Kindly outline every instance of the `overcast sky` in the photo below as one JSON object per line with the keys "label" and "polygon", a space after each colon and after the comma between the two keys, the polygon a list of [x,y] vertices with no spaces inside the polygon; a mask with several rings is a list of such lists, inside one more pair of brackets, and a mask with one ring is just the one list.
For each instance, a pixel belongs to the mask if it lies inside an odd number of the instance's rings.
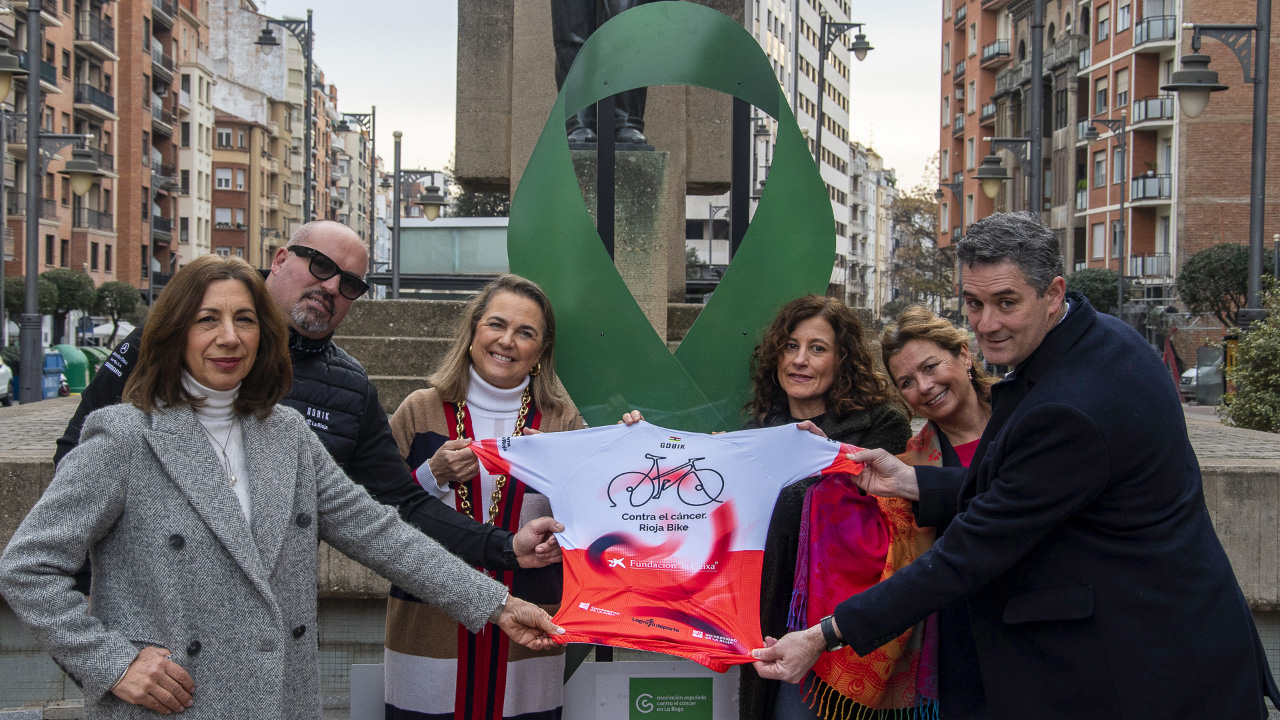
{"label": "overcast sky", "polygon": [[[389,167],[392,159],[392,131],[402,130],[402,167],[436,169],[448,162],[454,142],[457,0],[304,0],[258,0],[262,11],[268,15],[305,17],[306,8],[313,8],[316,36],[315,58],[330,82],[337,85],[341,112],[368,112],[371,105],[377,105],[377,150]],[[939,74],[940,12],[936,0],[854,1],[853,20],[866,23],[867,39],[875,48],[862,63],[846,57],[851,68],[851,138],[873,146],[898,173],[900,188],[907,189],[918,183],[928,158],[937,152],[939,132]]]}

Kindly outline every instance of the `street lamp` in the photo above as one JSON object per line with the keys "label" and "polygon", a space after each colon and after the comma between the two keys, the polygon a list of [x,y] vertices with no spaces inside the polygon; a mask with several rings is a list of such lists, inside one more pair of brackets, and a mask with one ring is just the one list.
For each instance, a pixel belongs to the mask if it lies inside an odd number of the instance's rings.
{"label": "street lamp", "polygon": [[[402,201],[402,183],[407,182],[413,184],[426,177],[431,177],[430,183],[415,203],[423,209],[424,216],[430,221],[434,221],[439,216],[440,210],[449,203],[435,176],[444,174],[438,171],[424,170],[401,170],[401,142],[403,133],[397,129],[394,133],[393,207],[392,256],[391,264],[392,286],[392,299],[399,299],[400,273],[400,205]],[[386,188],[387,184],[385,177],[382,186]]]}
{"label": "street lamp", "polygon": [[994,200],[998,194],[1004,182],[1013,178],[1005,171],[999,156],[993,153],[985,157],[975,175],[980,182],[980,186],[983,193],[988,199]]}
{"label": "street lamp", "polygon": [[313,79],[313,39],[312,10],[308,9],[306,21],[290,19],[280,20],[264,16],[265,25],[255,43],[265,55],[270,55],[274,48],[280,45],[270,28],[271,24],[278,25],[292,34],[302,47],[305,67],[304,96],[304,193],[303,224],[312,220],[312,182],[313,170],[312,149]]}
{"label": "street lamp", "polygon": [[356,122],[363,129],[369,132],[370,142],[370,151],[367,159],[369,167],[369,183],[368,190],[369,208],[366,222],[367,226],[369,250],[369,273],[373,274],[375,243],[375,216],[376,208],[375,204],[376,166],[376,106],[372,106],[370,113],[341,113],[346,120]]}
{"label": "street lamp", "polygon": [[1225,43],[1241,64],[1244,83],[1253,85],[1252,145],[1250,195],[1247,306],[1238,312],[1238,325],[1245,327],[1266,316],[1261,304],[1261,282],[1265,201],[1270,42],[1271,0],[1257,0],[1256,24],[1183,24],[1184,29],[1192,29],[1191,54],[1182,56],[1182,66],[1161,89],[1177,93],[1183,112],[1193,118],[1199,116],[1207,106],[1209,93],[1224,90],[1228,87],[1218,82],[1217,72],[1208,69],[1209,57],[1199,53],[1202,35]]}
{"label": "street lamp", "polygon": [[1124,288],[1124,280],[1128,237],[1125,210],[1125,187],[1129,182],[1128,174],[1122,171],[1127,161],[1127,112],[1122,110],[1120,119],[1090,118],[1091,124],[1085,132],[1083,138],[1088,141],[1098,140],[1099,135],[1093,124],[1099,124],[1109,129],[1117,139],[1116,144],[1121,156],[1122,179],[1119,198],[1119,223],[1117,230],[1119,245],[1117,253],[1117,261],[1119,273],[1118,286],[1118,300],[1116,317],[1123,320]]}
{"label": "street lamp", "polygon": [[824,121],[825,71],[826,59],[831,49],[842,36],[851,29],[857,28],[854,42],[847,48],[853,52],[857,60],[862,61],[872,48],[861,31],[864,23],[840,22],[830,21],[826,12],[821,12],[820,19],[818,77],[817,81],[818,93],[814,159],[821,159],[820,155]]}
{"label": "street lamp", "polygon": [[[990,142],[990,154],[984,158],[975,176],[980,180],[980,185],[984,195],[992,200],[998,195],[1002,182],[1013,179],[1006,172],[996,151],[1002,149],[1010,151],[1018,163],[1019,169],[1026,175],[1027,165],[1030,161],[1028,156],[1034,143],[1031,138],[1004,138],[987,136],[982,139]],[[1028,201],[1028,209],[1035,212],[1037,208],[1032,204],[1035,194],[1031,192]]]}

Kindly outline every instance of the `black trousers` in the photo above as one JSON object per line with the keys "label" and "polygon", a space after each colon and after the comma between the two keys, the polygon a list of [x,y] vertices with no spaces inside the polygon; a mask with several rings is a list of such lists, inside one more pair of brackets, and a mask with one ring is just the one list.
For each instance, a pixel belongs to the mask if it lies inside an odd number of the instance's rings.
{"label": "black trousers", "polygon": [[[646,0],[551,0],[553,35],[556,59],[556,80],[558,89],[563,88],[563,83],[582,46],[597,27],[623,11],[641,4]],[[646,88],[641,88],[617,94],[615,108],[615,130],[627,127],[643,132]],[[597,125],[594,106],[583,109],[566,120],[567,131],[572,132],[581,126],[595,130]]]}

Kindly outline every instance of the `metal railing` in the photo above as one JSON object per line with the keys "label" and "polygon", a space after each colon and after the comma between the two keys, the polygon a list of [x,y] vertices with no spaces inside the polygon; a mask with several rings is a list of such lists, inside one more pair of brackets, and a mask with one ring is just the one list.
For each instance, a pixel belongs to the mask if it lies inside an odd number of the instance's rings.
{"label": "metal railing", "polygon": [[114,53],[115,47],[115,28],[110,21],[96,14],[85,12],[80,14],[76,27],[76,39],[93,42]]}
{"label": "metal railing", "polygon": [[172,219],[156,215],[153,215],[150,220],[153,230],[158,233],[163,233],[167,235],[171,235],[172,229]]}
{"label": "metal railing", "polygon": [[1010,39],[999,39],[982,47],[981,62],[985,63],[990,60],[998,58],[1009,58],[1011,54],[1010,51]]}
{"label": "metal railing", "polygon": [[967,64],[967,60],[961,60],[955,64],[954,69],[954,77],[959,78],[963,77],[966,71]]}
{"label": "metal railing", "polygon": [[172,113],[158,104],[153,104],[151,110],[153,120],[171,127],[174,123],[174,117]]}
{"label": "metal railing", "polygon": [[91,104],[101,108],[107,112],[114,114],[114,98],[102,89],[86,83],[76,83],[74,93],[74,102],[78,103]]}
{"label": "metal railing", "polygon": [[1159,199],[1170,199],[1172,192],[1172,178],[1170,174],[1151,174],[1138,177],[1132,179],[1130,197],[1131,201]]}
{"label": "metal railing", "polygon": [[1156,120],[1172,120],[1174,116],[1175,98],[1167,95],[1142,98],[1134,102],[1132,123]]}
{"label": "metal railing", "polygon": [[174,70],[174,64],[173,60],[161,47],[153,46],[151,51],[151,55],[154,65],[157,65],[172,74]]}
{"label": "metal railing", "polygon": [[17,118],[10,116],[5,123],[5,134],[7,143],[25,145],[27,140],[26,135],[26,130],[27,124],[25,118]]}
{"label": "metal railing", "polygon": [[[50,63],[42,61],[40,65],[40,81],[56,86],[58,80],[56,67]],[[26,52],[18,52],[14,54],[18,57],[19,65],[22,69],[30,71],[28,65]]]}
{"label": "metal railing", "polygon": [[1136,255],[1130,257],[1127,275],[1141,277],[1166,277],[1170,275],[1170,254]]}
{"label": "metal railing", "polygon": [[991,102],[982,105],[980,113],[980,121],[986,121],[995,117],[996,113],[996,103]]}
{"label": "metal railing", "polygon": [[965,125],[965,117],[963,113],[956,113],[953,122],[953,134],[958,134],[963,132]]}
{"label": "metal railing", "polygon": [[72,223],[73,228],[80,228],[107,231],[114,231],[114,218],[112,214],[89,208],[75,208],[73,212]]}
{"label": "metal railing", "polygon": [[1089,47],[1089,40],[1087,36],[1081,35],[1066,35],[1046,51],[1044,58],[1044,69],[1048,71],[1056,68],[1068,62],[1077,60],[1081,51]]}
{"label": "metal railing", "polygon": [[1150,42],[1172,40],[1176,37],[1177,24],[1175,16],[1167,15],[1142,18],[1136,25],[1134,29],[1134,46]]}
{"label": "metal railing", "polygon": [[[6,196],[6,212],[10,217],[26,216],[26,193],[7,191]],[[58,211],[57,202],[50,198],[40,198],[40,217],[48,219],[58,219]]]}
{"label": "metal railing", "polygon": [[176,169],[174,165],[169,163],[160,163],[155,166],[156,173],[165,179],[174,179],[176,176]]}
{"label": "metal railing", "polygon": [[176,3],[164,0],[150,0],[154,11],[156,9],[168,17],[161,18],[167,21],[171,26],[176,15]]}
{"label": "metal railing", "polygon": [[954,23],[957,24],[963,23],[967,17],[967,5],[961,4],[954,12]]}

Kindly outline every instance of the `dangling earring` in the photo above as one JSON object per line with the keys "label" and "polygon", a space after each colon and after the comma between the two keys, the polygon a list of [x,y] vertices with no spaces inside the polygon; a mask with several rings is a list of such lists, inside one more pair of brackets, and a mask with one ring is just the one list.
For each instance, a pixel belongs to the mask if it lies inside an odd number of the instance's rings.
{"label": "dangling earring", "polygon": [[531,370],[529,373],[529,377],[535,377],[540,373],[541,369],[541,364],[539,361]]}
{"label": "dangling earring", "polygon": [[968,379],[972,381],[973,377],[973,371],[971,366],[968,370]]}

